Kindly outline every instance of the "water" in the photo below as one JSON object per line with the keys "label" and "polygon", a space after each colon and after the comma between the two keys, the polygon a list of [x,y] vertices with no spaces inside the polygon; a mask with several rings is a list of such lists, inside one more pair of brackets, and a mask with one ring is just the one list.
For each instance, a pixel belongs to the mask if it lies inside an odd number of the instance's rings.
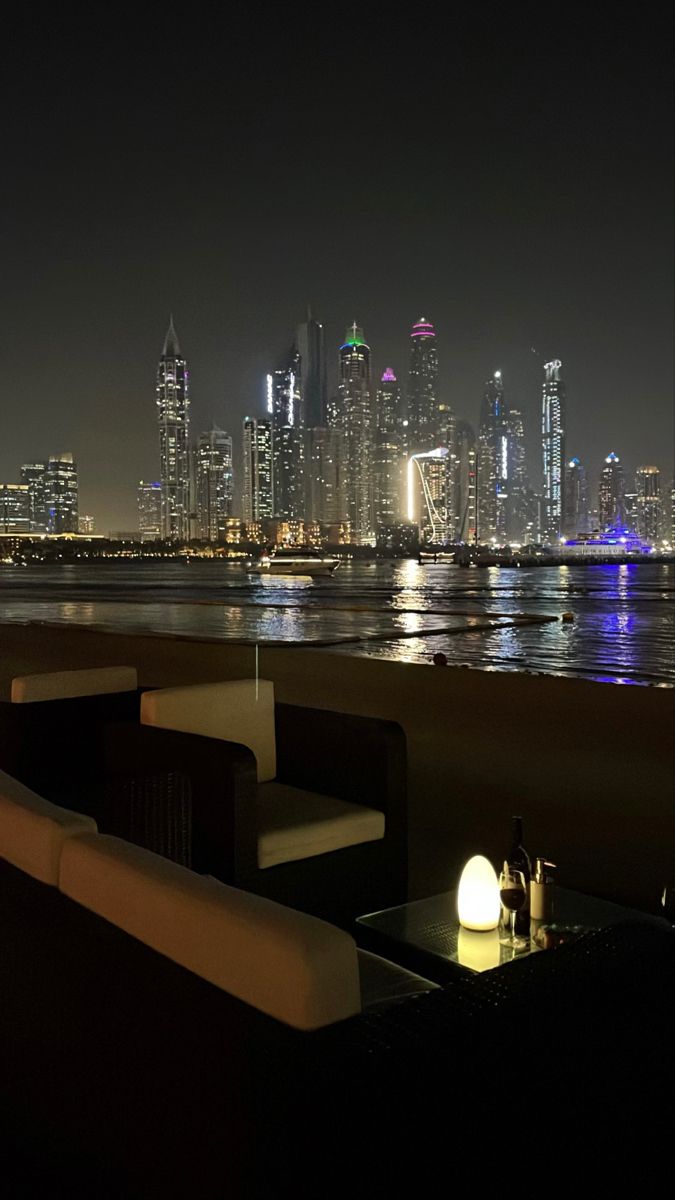
{"label": "water", "polygon": [[[420,566],[414,561],[346,564],[331,579],[247,578],[238,563],[210,560],[141,562],[112,560],[79,565],[20,567],[0,565],[0,623],[50,622],[88,625],[110,630],[148,632],[265,644],[298,643],[328,646],[335,652],[427,663],[441,650],[451,663],[484,669],[540,672],[628,684],[675,685],[675,564],[540,567],[520,569],[462,569],[449,564]],[[511,614],[532,613],[557,617],[551,623],[514,626]],[[563,624],[560,615],[572,611],[575,621]]]}

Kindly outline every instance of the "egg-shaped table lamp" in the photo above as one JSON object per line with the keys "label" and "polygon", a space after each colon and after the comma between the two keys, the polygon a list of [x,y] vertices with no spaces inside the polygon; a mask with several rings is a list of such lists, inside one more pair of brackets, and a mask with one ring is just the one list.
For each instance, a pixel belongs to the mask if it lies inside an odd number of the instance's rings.
{"label": "egg-shaped table lamp", "polygon": [[489,860],[480,854],[469,859],[463,869],[459,883],[457,900],[459,924],[468,930],[487,931],[497,928],[499,921],[501,906],[497,876]]}

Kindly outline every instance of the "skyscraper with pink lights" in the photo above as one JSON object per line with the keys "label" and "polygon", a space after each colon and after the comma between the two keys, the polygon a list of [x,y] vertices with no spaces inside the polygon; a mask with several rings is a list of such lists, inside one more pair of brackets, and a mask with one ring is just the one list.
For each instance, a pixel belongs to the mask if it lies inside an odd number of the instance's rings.
{"label": "skyscraper with pink lights", "polygon": [[438,370],[438,359],[435,328],[432,323],[421,317],[412,327],[407,395],[409,448],[410,453],[417,453],[435,448],[438,441],[439,401]]}

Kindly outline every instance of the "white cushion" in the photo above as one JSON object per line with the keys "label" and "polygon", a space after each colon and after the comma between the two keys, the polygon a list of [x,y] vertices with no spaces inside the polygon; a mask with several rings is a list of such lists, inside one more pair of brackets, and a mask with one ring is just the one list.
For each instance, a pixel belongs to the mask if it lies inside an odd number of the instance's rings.
{"label": "white cushion", "polygon": [[136,667],[112,667],[42,673],[13,678],[11,686],[11,702],[16,703],[26,703],[97,695],[135,690],[138,684]]}
{"label": "white cushion", "polygon": [[57,806],[43,799],[0,770],[0,857],[41,882],[57,886],[59,881],[59,866],[62,848],[67,839],[82,833],[96,832],[97,826],[92,818]]}
{"label": "white cushion", "polygon": [[298,1029],[314,1029],[349,1017],[360,1011],[359,972],[356,946],[350,935],[319,920],[193,872],[141,848],[109,836],[87,835],[65,844],[59,886],[65,894],[175,962],[250,1005]]}
{"label": "white cushion", "polygon": [[276,754],[273,683],[265,680],[243,680],[161,689],[144,693],[141,700],[141,723],[243,744],[253,752],[256,758],[258,781],[262,782],[273,779],[276,773]]}
{"label": "white cushion", "polygon": [[323,854],[350,846],[384,838],[386,816],[380,811],[275,782],[259,786],[257,796],[258,868],[266,868]]}

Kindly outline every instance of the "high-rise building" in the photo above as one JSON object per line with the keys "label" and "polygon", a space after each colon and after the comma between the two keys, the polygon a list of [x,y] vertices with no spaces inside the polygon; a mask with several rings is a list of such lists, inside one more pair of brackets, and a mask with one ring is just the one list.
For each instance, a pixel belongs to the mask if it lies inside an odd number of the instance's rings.
{"label": "high-rise building", "polygon": [[650,545],[656,546],[662,534],[662,513],[660,483],[660,471],[658,467],[652,466],[642,466],[637,469],[636,476],[637,508],[637,531],[642,541]]}
{"label": "high-rise building", "polygon": [[87,536],[92,536],[95,532],[95,518],[91,515],[87,514],[79,515],[78,522],[78,531],[80,535]]}
{"label": "high-rise building", "polygon": [[542,535],[545,542],[552,545],[559,542],[563,530],[565,507],[565,477],[564,470],[566,458],[565,451],[566,425],[566,387],[560,376],[562,362],[556,359],[544,364],[545,375],[542,397],[543,500],[543,523]]}
{"label": "high-rise building", "polygon": [[508,433],[508,492],[506,522],[506,534],[509,542],[522,544],[528,534],[528,495],[529,485],[527,469],[523,414],[519,408],[509,405],[506,414],[506,421]]}
{"label": "high-rise building", "polygon": [[422,537],[426,542],[437,546],[445,544],[454,539],[454,534],[451,498],[449,494],[451,477],[448,471],[449,450],[446,446],[411,455],[408,460],[407,475],[407,510],[409,522],[417,519]]}
{"label": "high-rise building", "polygon": [[362,329],[354,323],[348,330],[339,354],[338,425],[344,433],[345,455],[345,473],[347,509],[353,543],[363,545],[374,545],[374,501],[372,459],[372,409],[370,363],[370,348],[365,342]]}
{"label": "high-rise building", "polygon": [[508,539],[508,523],[510,431],[501,370],[497,370],[486,383],[481,409],[478,449],[478,539],[484,542],[493,541],[503,545]]}
{"label": "high-rise building", "polygon": [[476,536],[476,439],[473,427],[467,421],[458,421],[456,427],[455,453],[457,462],[456,483],[456,498],[455,507],[457,519],[455,537],[460,541],[472,543]]}
{"label": "high-rise building", "polygon": [[243,474],[242,505],[244,522],[251,523],[273,516],[273,464],[272,441],[272,421],[246,417],[243,423]]}
{"label": "high-rise building", "polygon": [[387,368],[383,373],[376,397],[373,461],[375,522],[376,529],[386,526],[392,526],[402,519],[404,507],[405,465],[405,454],[403,434],[403,412],[401,390],[395,374],[391,368]]}
{"label": "high-rise building", "polygon": [[47,531],[52,534],[77,533],[79,528],[78,493],[78,478],[77,467],[72,454],[67,453],[49,458],[45,475],[45,491],[47,503]]}
{"label": "high-rise building", "polygon": [[0,483],[0,533],[7,534],[27,533],[31,532],[31,500],[29,486],[24,483],[19,484],[9,483]]}
{"label": "high-rise building", "polygon": [[190,508],[189,397],[189,374],[186,361],[181,353],[172,317],[157,370],[156,398],[160,443],[160,470],[162,493],[162,536],[167,539],[185,541],[190,537]]}
{"label": "high-rise building", "polygon": [[296,327],[296,346],[300,359],[302,382],[302,410],[300,424],[306,427],[324,427],[327,422],[327,378],[324,329],[323,324],[315,320],[308,311],[307,320]]}
{"label": "high-rise building", "polygon": [[28,486],[30,500],[30,532],[46,533],[48,524],[46,483],[47,461],[41,461],[21,465],[20,476],[21,483]]}
{"label": "high-rise building", "polygon": [[315,426],[306,430],[306,459],[306,493],[305,510],[308,521],[332,524],[347,521],[346,504],[346,490],[343,476],[345,456],[344,449],[344,434],[340,429]]}
{"label": "high-rise building", "polygon": [[625,482],[623,466],[618,456],[612,451],[607,456],[601,472],[598,494],[598,514],[600,529],[602,533],[611,526],[623,524],[625,516]]}
{"label": "high-rise building", "polygon": [[138,528],[141,541],[153,541],[162,539],[162,488],[160,482],[147,482],[140,480],[138,486],[137,498],[138,516]]}
{"label": "high-rise building", "polygon": [[232,515],[233,489],[233,447],[232,438],[229,434],[214,426],[211,430],[200,435],[195,454],[197,518],[197,535],[200,539],[212,542],[221,542],[225,540],[228,520]]}
{"label": "high-rise building", "polygon": [[290,351],[283,365],[267,376],[267,408],[273,431],[273,473],[274,489],[273,500],[274,516],[288,520],[301,520],[304,516],[304,432],[302,416],[301,362],[298,350],[294,346]]}
{"label": "high-rise building", "polygon": [[416,453],[436,448],[439,444],[439,399],[438,360],[435,327],[423,317],[412,326],[407,398],[408,440],[408,454]]}
{"label": "high-rise building", "polygon": [[579,458],[575,456],[567,462],[565,477],[565,507],[563,529],[564,537],[576,537],[580,535],[587,535],[590,531],[589,500],[587,475],[584,467]]}

